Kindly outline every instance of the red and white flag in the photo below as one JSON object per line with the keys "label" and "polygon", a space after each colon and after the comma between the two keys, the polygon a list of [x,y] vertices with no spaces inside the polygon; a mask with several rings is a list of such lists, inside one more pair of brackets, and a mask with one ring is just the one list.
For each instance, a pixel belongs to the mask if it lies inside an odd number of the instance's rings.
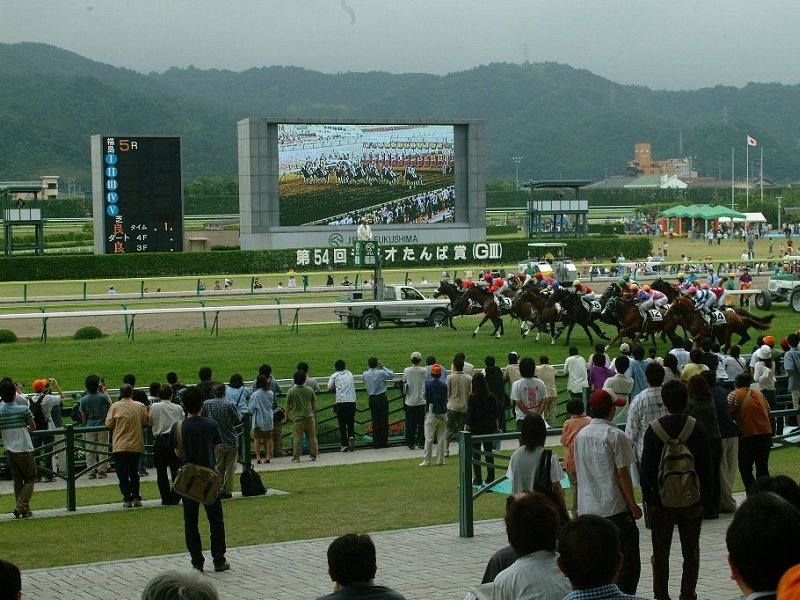
{"label": "red and white flag", "polygon": [[747,136],[747,144],[750,146],[757,146],[757,140],[752,137],[748,135]]}

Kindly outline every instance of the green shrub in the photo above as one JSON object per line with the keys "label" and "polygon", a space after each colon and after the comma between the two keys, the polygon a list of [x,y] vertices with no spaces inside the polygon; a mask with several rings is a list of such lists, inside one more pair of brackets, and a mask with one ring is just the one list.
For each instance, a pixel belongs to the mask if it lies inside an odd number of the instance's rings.
{"label": "green shrub", "polygon": [[6,329],[0,329],[0,344],[5,343],[13,343],[18,341],[18,337],[13,331]]}
{"label": "green shrub", "polygon": [[101,330],[94,326],[86,326],[81,328],[74,334],[73,339],[76,340],[95,339],[102,338],[103,334]]}

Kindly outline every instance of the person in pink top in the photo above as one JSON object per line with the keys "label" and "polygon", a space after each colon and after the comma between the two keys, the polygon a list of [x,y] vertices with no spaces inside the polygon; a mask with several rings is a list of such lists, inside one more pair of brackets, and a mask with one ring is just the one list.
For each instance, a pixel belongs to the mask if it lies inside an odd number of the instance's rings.
{"label": "person in pink top", "polygon": [[580,430],[591,422],[591,418],[585,414],[585,408],[582,400],[578,398],[570,399],[565,407],[570,417],[564,423],[560,440],[564,450],[564,467],[567,473],[572,491],[572,517],[576,516],[577,512],[577,484],[576,466],[573,452],[574,442],[575,438]]}

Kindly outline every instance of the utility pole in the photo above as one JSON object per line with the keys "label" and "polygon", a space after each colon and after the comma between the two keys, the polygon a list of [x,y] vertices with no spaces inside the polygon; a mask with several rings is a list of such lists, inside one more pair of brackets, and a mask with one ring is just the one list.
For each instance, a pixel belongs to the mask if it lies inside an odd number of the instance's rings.
{"label": "utility pole", "polygon": [[518,173],[519,165],[522,161],[524,157],[516,155],[511,157],[515,164],[515,189],[520,190]]}

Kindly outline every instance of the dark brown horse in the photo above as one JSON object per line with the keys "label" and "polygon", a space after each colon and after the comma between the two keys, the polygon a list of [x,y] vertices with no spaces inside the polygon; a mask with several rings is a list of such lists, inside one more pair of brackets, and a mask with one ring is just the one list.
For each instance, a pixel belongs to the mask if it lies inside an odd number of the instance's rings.
{"label": "dark brown horse", "polygon": [[532,328],[537,328],[536,342],[539,340],[541,332],[550,329],[551,345],[555,344],[555,339],[559,336],[556,332],[556,325],[563,317],[553,305],[548,304],[549,297],[539,293],[538,288],[525,286],[516,296],[512,304],[512,313],[521,318],[521,332],[524,339],[528,336]]}
{"label": "dark brown horse", "polygon": [[680,321],[685,328],[692,336],[693,341],[697,342],[704,337],[710,337],[717,340],[725,349],[730,348],[732,336],[735,334],[740,336],[739,346],[744,346],[751,338],[747,330],[751,327],[761,331],[767,331],[774,316],[770,314],[763,318],[757,317],[743,310],[737,310],[721,311],[725,318],[725,324],[711,327],[703,317],[702,313],[694,307],[694,303],[689,297],[681,296],[675,300],[670,310]]}
{"label": "dark brown horse", "polygon": [[477,285],[473,285],[456,300],[452,307],[453,314],[466,314],[459,312],[466,310],[469,303],[474,301],[480,304],[485,315],[483,319],[473,332],[473,339],[477,335],[480,329],[487,321],[491,321],[495,328],[492,334],[499,339],[504,331],[503,321],[501,317],[504,315],[511,314],[511,307],[499,307],[495,300],[494,294],[483,288]]}
{"label": "dark brown horse", "polygon": [[[593,338],[589,329],[591,328],[596,334],[600,338],[607,340],[609,339],[599,327],[595,321],[600,319],[600,311],[594,312],[589,311],[583,301],[574,293],[564,288],[560,288],[554,291],[550,299],[550,304],[560,303],[565,310],[564,320],[567,324],[567,334],[565,346],[568,346],[573,328],[577,324],[581,325],[585,332],[591,345],[595,344]],[[559,333],[556,338],[561,334]]]}
{"label": "dark brown horse", "polygon": [[476,302],[472,302],[460,304],[457,311],[455,307],[459,299],[463,296],[464,292],[461,292],[457,286],[446,280],[442,280],[437,288],[433,293],[434,297],[446,296],[450,301],[450,311],[448,315],[448,321],[449,325],[453,330],[457,330],[453,322],[453,316],[479,314],[482,310],[482,306]]}
{"label": "dark brown horse", "polygon": [[629,295],[621,293],[621,289],[617,287],[618,293],[611,295],[603,309],[604,313],[616,319],[620,324],[620,330],[608,344],[607,349],[626,336],[632,339],[632,343],[636,344],[641,338],[647,335],[651,335],[653,348],[657,347],[655,334],[671,327],[673,320],[677,325],[677,319],[667,317],[668,311],[656,309],[661,316],[661,320],[644,319],[640,312],[639,308],[635,303],[630,301]]}

